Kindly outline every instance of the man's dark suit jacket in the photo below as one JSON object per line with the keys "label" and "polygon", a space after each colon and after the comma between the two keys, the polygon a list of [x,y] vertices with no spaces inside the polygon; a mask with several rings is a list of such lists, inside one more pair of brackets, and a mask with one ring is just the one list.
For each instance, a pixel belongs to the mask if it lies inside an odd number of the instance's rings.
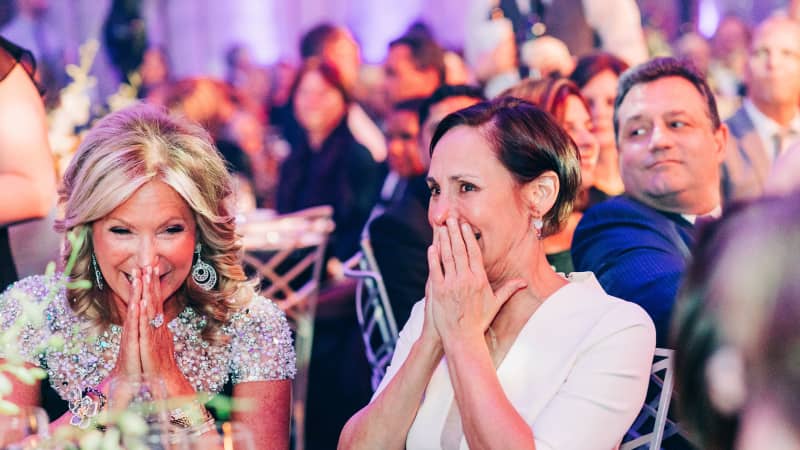
{"label": "man's dark suit jacket", "polygon": [[678,287],[690,255],[690,249],[694,243],[693,226],[680,215],[656,210],[624,195],[599,204],[586,211],[573,236],[572,253],[576,271],[593,271],[604,289],[611,295],[639,304],[648,312],[656,325],[658,346],[667,346],[669,323]]}
{"label": "man's dark suit jacket", "polygon": [[432,230],[427,219],[427,212],[430,195],[424,174],[410,179],[402,196],[398,201],[389,205],[384,212],[373,219],[368,226],[368,233],[378,266],[385,283],[389,298],[398,327],[402,328],[409,316],[413,305],[425,296],[425,286],[428,276],[427,251],[432,242]]}

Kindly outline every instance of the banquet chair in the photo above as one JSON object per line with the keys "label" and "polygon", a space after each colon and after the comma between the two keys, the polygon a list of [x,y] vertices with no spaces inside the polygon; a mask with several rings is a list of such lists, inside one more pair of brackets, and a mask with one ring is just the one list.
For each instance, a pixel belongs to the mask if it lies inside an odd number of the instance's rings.
{"label": "banquet chair", "polygon": [[639,414],[629,429],[619,450],[647,449],[652,450],[660,449],[663,440],[680,432],[678,424],[668,418],[668,414],[673,388],[673,350],[664,348],[656,348],[650,376],[651,386],[657,387],[657,392],[650,400],[645,402]]}
{"label": "banquet chair", "polygon": [[292,389],[292,413],[294,449],[300,450],[304,448],[305,407],[308,388],[308,375],[314,331],[314,324],[322,271],[325,264],[325,252],[329,236],[334,229],[333,208],[327,205],[314,207],[285,215],[251,214],[240,223],[238,231],[242,234],[245,251],[243,259],[247,273],[260,281],[261,294],[276,303],[286,314],[294,333],[297,370]]}
{"label": "banquet chair", "polygon": [[367,361],[372,368],[371,381],[372,391],[376,390],[391,360],[398,336],[398,330],[386,289],[368,238],[364,238],[361,242],[361,251],[351,258],[345,266],[345,275],[358,281],[356,292],[356,314],[365,347]]}

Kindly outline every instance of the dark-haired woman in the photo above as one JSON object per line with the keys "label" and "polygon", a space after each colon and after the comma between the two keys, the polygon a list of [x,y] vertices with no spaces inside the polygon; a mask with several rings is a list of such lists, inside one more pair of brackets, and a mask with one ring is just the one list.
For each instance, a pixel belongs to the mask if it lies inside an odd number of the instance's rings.
{"label": "dark-haired woman", "polygon": [[349,420],[342,433],[339,448],[462,448],[615,449],[643,404],[655,342],[655,328],[646,313],[638,306],[607,295],[591,273],[574,273],[567,279],[554,272],[545,258],[542,238],[556,231],[570,213],[579,183],[579,164],[576,146],[548,113],[520,100],[507,98],[479,104],[449,115],[439,124],[432,141],[432,158],[427,180],[431,191],[428,219],[434,230],[434,241],[428,252],[429,278],[425,299],[417,304],[401,334],[393,360],[371,403]]}
{"label": "dark-haired woman", "polygon": [[312,58],[301,68],[293,85],[290,97],[294,117],[286,131],[286,138],[291,146],[291,153],[281,166],[277,198],[277,210],[282,213],[291,212],[318,205],[333,205],[336,228],[331,237],[330,251],[333,256],[342,261],[353,255],[358,249],[361,231],[377,198],[380,187],[382,170],[365,147],[356,141],[347,126],[347,113],[349,97],[338,73],[333,66]]}
{"label": "dark-haired woman", "polygon": [[608,198],[606,194],[595,187],[595,174],[599,151],[597,140],[592,133],[592,125],[587,102],[576,85],[565,78],[553,77],[539,80],[526,79],[506,91],[502,95],[515,97],[528,101],[550,113],[567,133],[577,146],[580,158],[580,173],[581,181],[572,211],[558,231],[549,235],[544,241],[544,247],[548,260],[557,272],[571,273],[574,269],[571,253],[571,246],[574,232],[585,210],[591,206]]}
{"label": "dark-haired woman", "polygon": [[614,103],[617,92],[617,85],[620,75],[629,67],[626,62],[610,53],[600,52],[580,58],[570,78],[577,84],[588,103],[593,125],[593,131],[601,148],[595,173],[595,186],[602,191],[609,195],[620,195],[625,189],[620,175],[613,119]]}

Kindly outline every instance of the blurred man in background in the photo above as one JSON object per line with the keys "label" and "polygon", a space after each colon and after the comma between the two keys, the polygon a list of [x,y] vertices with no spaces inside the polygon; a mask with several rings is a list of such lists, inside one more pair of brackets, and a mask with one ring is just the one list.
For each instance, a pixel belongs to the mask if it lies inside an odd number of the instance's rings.
{"label": "blurred man in background", "polygon": [[745,83],[747,91],[742,107],[726,121],[732,136],[724,164],[722,187],[726,201],[750,198],[761,195],[770,168],[778,157],[795,142],[800,140],[800,23],[787,17],[777,16],[763,21],[755,30],[745,66]]}

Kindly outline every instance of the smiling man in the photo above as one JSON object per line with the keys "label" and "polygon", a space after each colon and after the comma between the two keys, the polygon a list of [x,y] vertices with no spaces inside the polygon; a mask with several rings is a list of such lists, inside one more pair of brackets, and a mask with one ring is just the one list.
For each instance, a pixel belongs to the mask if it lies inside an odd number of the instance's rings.
{"label": "smiling man", "polygon": [[576,229],[572,247],[576,270],[594,272],[608,294],[637,303],[648,312],[656,325],[659,346],[665,346],[668,336],[669,322],[678,286],[694,242],[694,226],[699,216],[718,216],[720,211],[720,164],[724,158],[728,135],[727,126],[721,124],[713,95],[703,77],[687,63],[671,58],[659,58],[640,65],[622,75],[615,104],[614,122],[625,194],[589,209]]}

